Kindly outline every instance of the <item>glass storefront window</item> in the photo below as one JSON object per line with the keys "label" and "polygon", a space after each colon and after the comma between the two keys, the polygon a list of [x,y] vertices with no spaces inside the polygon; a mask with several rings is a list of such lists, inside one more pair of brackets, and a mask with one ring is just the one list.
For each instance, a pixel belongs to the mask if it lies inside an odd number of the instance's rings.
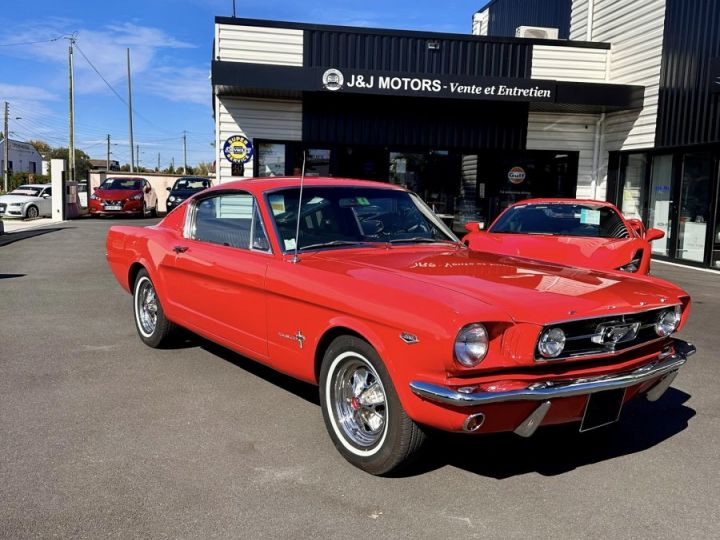
{"label": "glass storefront window", "polygon": [[669,257],[670,236],[672,223],[671,218],[673,167],[673,155],[661,155],[654,157],[652,164],[651,180],[648,211],[648,228],[656,228],[665,232],[665,237],[651,243],[653,253]]}
{"label": "glass storefront window", "polygon": [[273,143],[260,143],[258,146],[258,175],[262,177],[275,176],[285,176],[285,144]]}
{"label": "glass storefront window", "polygon": [[645,182],[648,158],[646,154],[631,154],[627,156],[624,173],[624,184],[621,210],[627,219],[642,219],[642,211],[645,195],[643,187]]}
{"label": "glass storefront window", "polygon": [[685,154],[683,162],[683,169],[679,210],[678,247],[676,256],[681,259],[702,262],[705,258],[705,245],[708,229],[708,221],[710,217],[711,183],[714,161],[711,156],[700,154]]}

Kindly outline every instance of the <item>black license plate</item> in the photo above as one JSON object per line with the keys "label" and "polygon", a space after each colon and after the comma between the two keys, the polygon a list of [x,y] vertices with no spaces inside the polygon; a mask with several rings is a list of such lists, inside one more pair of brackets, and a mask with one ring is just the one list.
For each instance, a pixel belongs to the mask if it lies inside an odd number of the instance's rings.
{"label": "black license plate", "polygon": [[582,432],[594,429],[616,422],[620,415],[625,395],[625,388],[610,390],[595,393],[590,395],[587,402],[580,430]]}

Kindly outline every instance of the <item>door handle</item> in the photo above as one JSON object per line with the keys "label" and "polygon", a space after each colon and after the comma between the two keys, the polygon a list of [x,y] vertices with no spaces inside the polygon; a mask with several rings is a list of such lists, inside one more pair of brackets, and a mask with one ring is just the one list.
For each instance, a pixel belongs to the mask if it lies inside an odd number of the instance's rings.
{"label": "door handle", "polygon": [[187,251],[189,247],[185,246],[175,246],[173,249],[173,251],[177,254],[183,253]]}

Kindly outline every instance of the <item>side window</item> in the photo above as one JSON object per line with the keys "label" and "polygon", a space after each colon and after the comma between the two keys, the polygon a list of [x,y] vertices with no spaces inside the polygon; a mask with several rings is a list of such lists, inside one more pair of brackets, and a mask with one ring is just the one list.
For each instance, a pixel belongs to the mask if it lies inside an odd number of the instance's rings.
{"label": "side window", "polygon": [[237,194],[225,194],[203,199],[196,203],[190,235],[192,239],[236,248],[269,251],[269,243],[253,197],[245,192]]}
{"label": "side window", "polygon": [[52,192],[52,188],[50,187],[49,187],[44,190],[43,195],[46,195],[51,196]]}

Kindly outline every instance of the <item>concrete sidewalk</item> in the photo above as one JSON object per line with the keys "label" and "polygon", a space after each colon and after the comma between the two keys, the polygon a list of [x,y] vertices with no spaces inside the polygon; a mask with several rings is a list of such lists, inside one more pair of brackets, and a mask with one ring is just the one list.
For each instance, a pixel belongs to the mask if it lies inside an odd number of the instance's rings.
{"label": "concrete sidewalk", "polygon": [[50,218],[39,218],[31,220],[11,219],[3,219],[0,229],[4,228],[4,233],[9,234],[34,228],[47,226],[54,223],[59,224],[64,222],[55,222]]}

